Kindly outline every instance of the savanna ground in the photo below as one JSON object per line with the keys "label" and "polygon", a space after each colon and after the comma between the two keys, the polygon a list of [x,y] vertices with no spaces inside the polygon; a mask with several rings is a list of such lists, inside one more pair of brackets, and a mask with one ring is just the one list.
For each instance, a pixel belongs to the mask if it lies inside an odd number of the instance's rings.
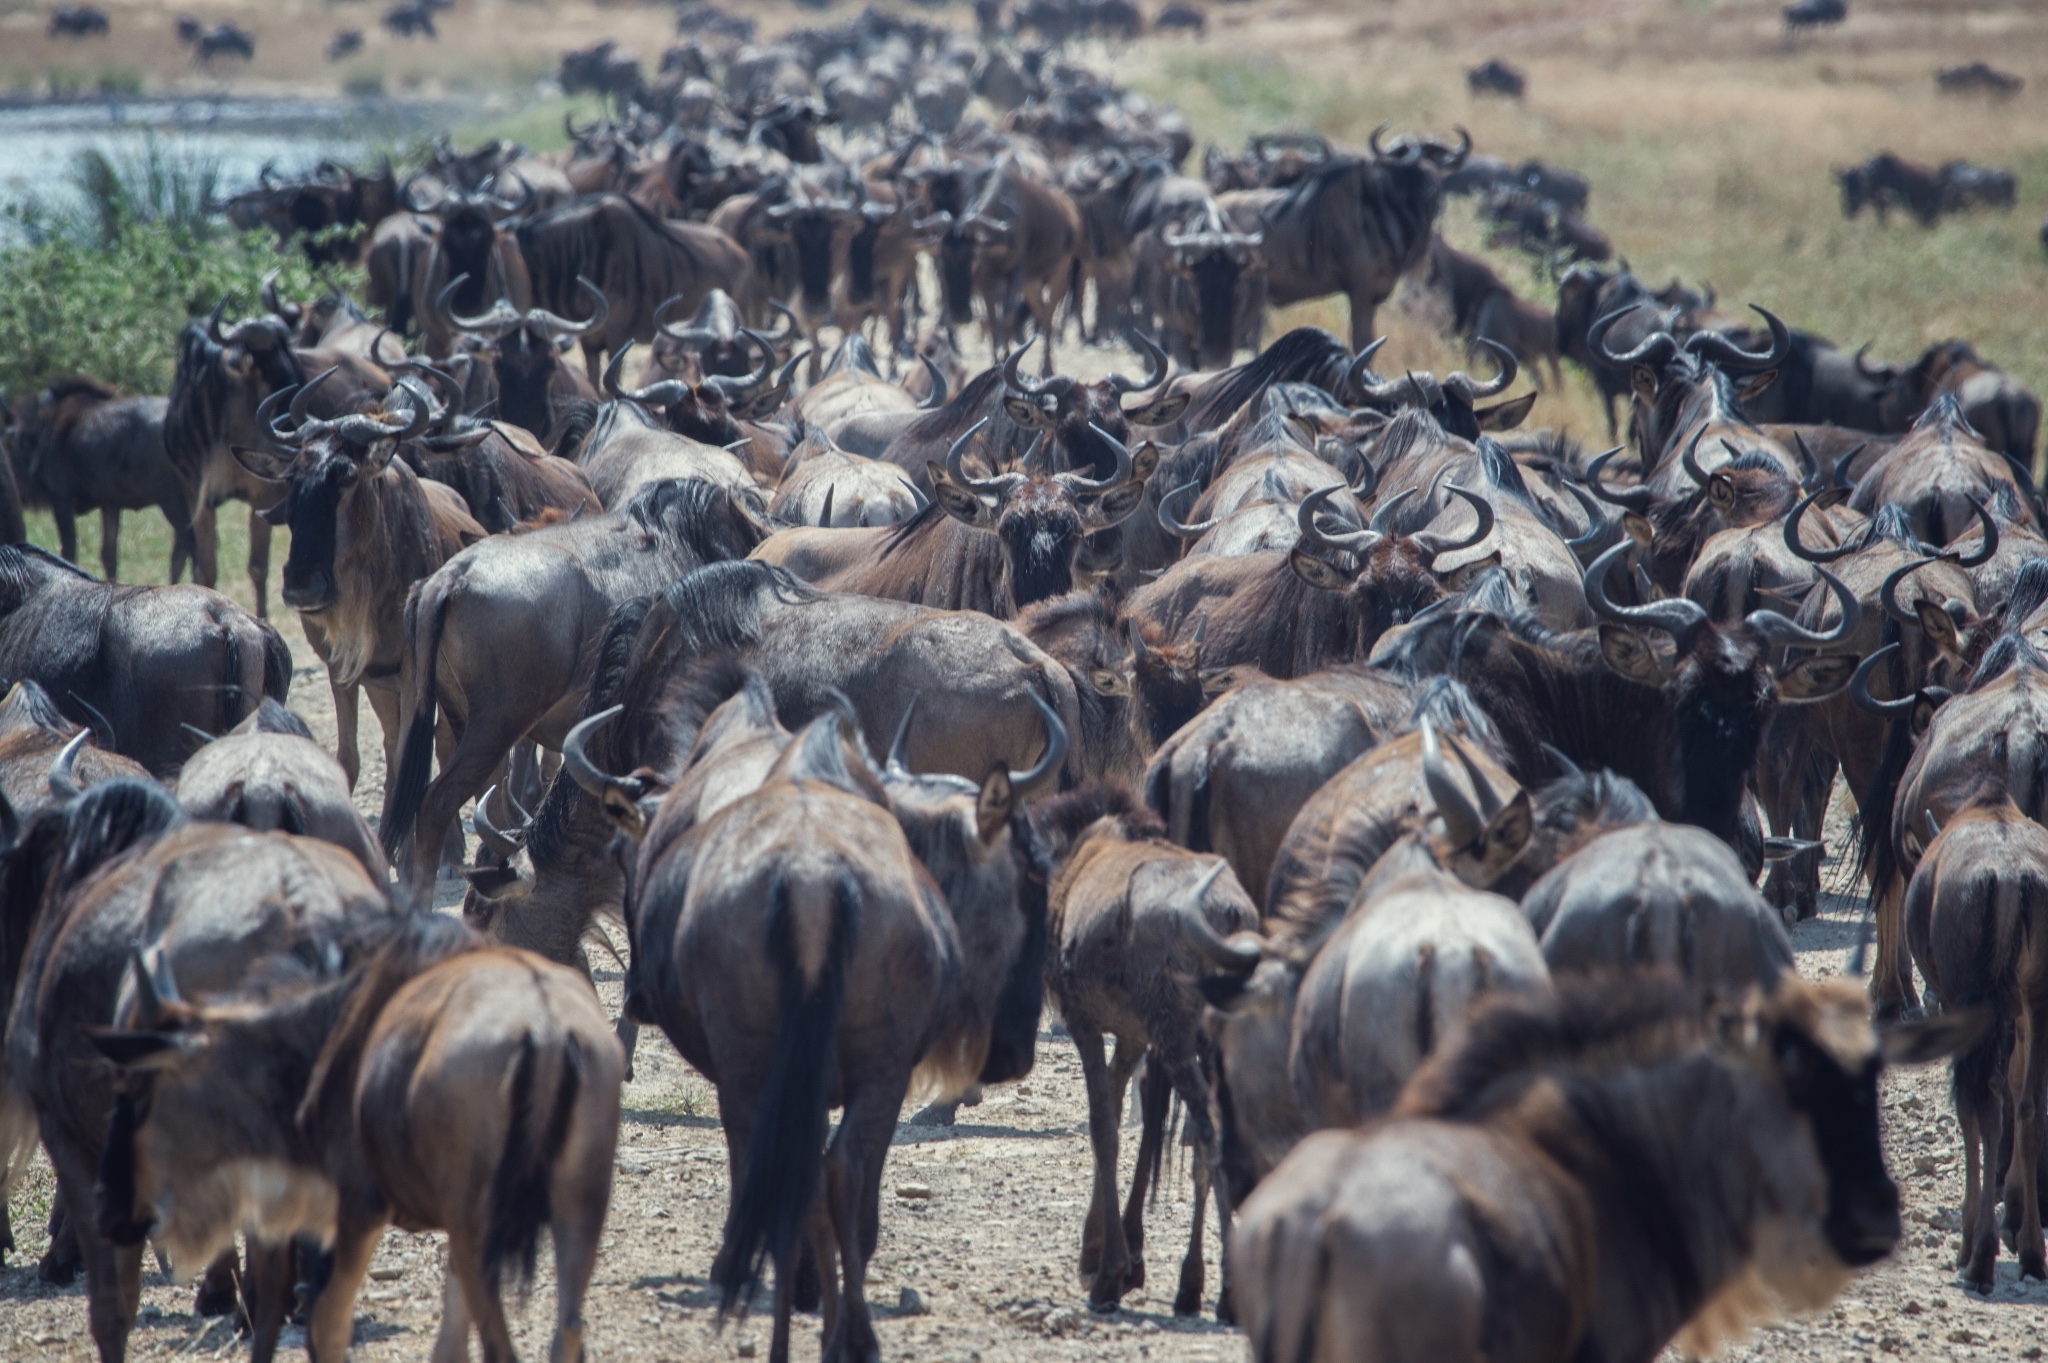
{"label": "savanna ground", "polygon": [[[1712,281],[1726,305],[1758,300],[1800,326],[1898,362],[1935,340],[1962,334],[2038,391],[2048,391],[2048,270],[2035,234],[2048,194],[2048,6],[1857,1],[1840,29],[1788,43],[1773,0],[1417,0],[1353,5],[1265,2],[1212,6],[1207,40],[1150,40],[1126,51],[1083,50],[1140,90],[1181,105],[1201,137],[1235,147],[1248,132],[1302,124],[1356,144],[1382,119],[1417,130],[1469,126],[1481,151],[1512,160],[1535,154],[1592,178],[1591,218],[1645,277]],[[885,1176],[882,1238],[869,1283],[889,1359],[1240,1359],[1239,1336],[1167,1314],[1190,1209],[1184,1162],[1161,1186],[1148,1238],[1150,1283],[1113,1318],[1091,1318],[1074,1265],[1089,1176],[1081,1083],[1071,1047],[1049,1024],[1038,1068],[1025,1084],[992,1093],[950,1133],[903,1131]],[[301,0],[103,0],[116,25],[105,42],[65,44],[41,36],[48,5],[0,0],[0,89],[126,87],[329,95],[343,88],[498,99],[459,139],[498,132],[542,149],[559,142],[562,100],[532,94],[563,48],[615,35],[651,60],[670,33],[667,7],[459,0],[436,44],[390,38],[372,5]],[[714,1097],[657,1036],[645,1037],[627,1098],[611,1221],[587,1315],[592,1357],[753,1357],[767,1342],[758,1318],[718,1331],[706,1281],[727,1191]],[[1887,1080],[1885,1139],[1907,1203],[1907,1242],[1821,1317],[1762,1333],[1733,1352],[1751,1359],[2037,1358],[2048,1287],[2015,1283],[2010,1258],[1989,1301],[1962,1290],[1951,1269],[1962,1171],[1944,1074],[1933,1070]],[[2021,208],[1919,227],[1843,221],[1829,170],[1884,148],[1933,163],[1958,155],[2018,171]],[[83,1288],[44,1289],[33,1278],[51,1186],[41,1163],[12,1203],[23,1251],[0,1275],[0,1359],[88,1357]],[[439,1314],[437,1239],[391,1233],[358,1308],[358,1356],[376,1360],[425,1359]],[[239,1347],[225,1325],[192,1318],[190,1292],[150,1269],[133,1350],[137,1357],[231,1357]],[[231,16],[257,30],[259,60],[246,70],[199,73],[169,38],[174,14],[188,10],[207,21]],[[1393,340],[1380,367],[1451,367],[1458,351],[1436,337],[1428,310],[1396,301],[1380,313]],[[1794,930],[1803,972],[1837,972],[1857,935],[1859,902],[1829,895],[1823,916]],[[1934,68],[1980,58],[2029,79],[2026,92],[2002,104],[1938,96]],[[1545,394],[1531,420],[1595,438],[1602,432],[1591,390],[1574,374],[1564,394]],[[293,620],[279,619],[300,663],[292,701],[322,735],[333,733],[327,690]],[[1529,71],[1526,102],[1471,99],[1461,69],[1498,55]],[[124,576],[161,581],[168,539],[154,514],[127,519]],[[545,1351],[553,1293],[544,1255],[541,1281],[514,1329],[527,1357]],[[369,33],[368,51],[337,69],[318,56],[329,31],[346,25]],[[773,31],[817,17],[786,4],[727,2]],[[382,793],[372,724],[367,724],[361,805],[373,813]],[[1310,304],[1275,319],[1345,329],[1342,306]],[[1462,247],[1479,240],[1468,204],[1451,205],[1445,231]],[[1516,257],[1493,257],[1504,277],[1540,298],[1547,289]],[[240,512],[224,515],[223,565],[242,563]],[[1109,357],[1067,347],[1068,363],[1092,371]],[[797,1357],[815,1356],[815,1327],[797,1330]],[[600,991],[617,1006],[617,970],[599,969]],[[37,542],[55,546],[47,517],[30,517]],[[247,603],[247,581],[231,572],[221,585]],[[1849,846],[1839,803],[1829,843]],[[274,545],[272,596],[287,547]]]}

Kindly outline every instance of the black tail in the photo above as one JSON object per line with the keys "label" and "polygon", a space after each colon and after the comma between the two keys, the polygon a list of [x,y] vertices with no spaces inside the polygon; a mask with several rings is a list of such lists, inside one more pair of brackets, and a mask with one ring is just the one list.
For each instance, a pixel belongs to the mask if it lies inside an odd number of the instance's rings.
{"label": "black tail", "polygon": [[534,1096],[536,1052],[532,1034],[525,1035],[513,1070],[509,1128],[490,1189],[483,1257],[484,1281],[495,1294],[509,1269],[514,1288],[524,1289],[534,1274],[540,1229],[551,1221],[551,1173],[566,1140],[581,1081],[581,1051],[574,1037],[566,1039],[553,1110],[537,1145],[534,1140],[538,1116]]}
{"label": "black tail", "polygon": [[846,960],[852,949],[860,889],[843,870],[835,893],[835,914],[819,980],[806,986],[796,954],[789,892],[779,877],[769,889],[766,946],[779,974],[779,1015],[771,1065],[744,1154],[718,1258],[716,1276],[723,1314],[752,1298],[767,1258],[788,1265],[817,1193],[827,1126],[826,1092],[845,989]]}
{"label": "black tail", "polygon": [[264,665],[262,687],[264,696],[281,704],[286,701],[293,672],[293,664],[289,649],[278,632],[266,623],[264,627]]}
{"label": "black tail", "polygon": [[404,734],[398,770],[390,786],[379,835],[387,857],[395,860],[405,837],[412,831],[428,784],[437,718],[436,672],[438,647],[445,620],[445,594],[428,599],[421,593],[407,612],[407,634],[418,640],[417,610],[430,613],[425,622],[426,636],[416,649],[414,711]]}

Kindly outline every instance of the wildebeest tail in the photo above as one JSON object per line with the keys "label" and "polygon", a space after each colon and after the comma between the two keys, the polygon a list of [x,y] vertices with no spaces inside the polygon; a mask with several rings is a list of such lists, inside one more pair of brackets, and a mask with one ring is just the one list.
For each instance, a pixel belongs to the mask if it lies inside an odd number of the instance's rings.
{"label": "wildebeest tail", "polygon": [[531,1032],[524,1037],[512,1073],[507,1136],[491,1183],[483,1257],[484,1281],[494,1293],[509,1272],[514,1287],[522,1289],[530,1283],[535,1269],[539,1231],[551,1220],[551,1174],[566,1141],[581,1081],[581,1050],[574,1036],[565,1039],[552,1108],[542,1126],[542,1096],[537,1094],[538,1055]]}
{"label": "wildebeest tail", "polygon": [[264,659],[262,689],[263,696],[281,705],[286,701],[293,672],[293,666],[289,648],[276,630],[265,623],[263,627],[264,639]]}
{"label": "wildebeest tail", "polygon": [[390,787],[379,834],[387,856],[395,859],[405,836],[412,831],[428,784],[436,725],[436,673],[438,648],[445,621],[446,593],[418,591],[409,602],[406,613],[407,633],[414,643],[414,669],[411,719],[403,734],[398,770]]}
{"label": "wildebeest tail", "polygon": [[714,1275],[724,1314],[751,1298],[766,1260],[773,1256],[779,1266],[789,1265],[817,1192],[827,1127],[827,1086],[845,990],[846,961],[852,950],[860,888],[843,869],[834,890],[834,914],[818,980],[806,983],[798,960],[790,891],[780,876],[770,887],[766,920],[767,950],[779,976],[778,1020],[772,1059],[741,1166]]}

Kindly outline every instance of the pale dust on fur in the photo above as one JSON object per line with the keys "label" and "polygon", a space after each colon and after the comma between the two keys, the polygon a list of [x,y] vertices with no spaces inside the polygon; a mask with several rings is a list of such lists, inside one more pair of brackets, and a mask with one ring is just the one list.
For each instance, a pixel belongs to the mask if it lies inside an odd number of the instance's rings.
{"label": "pale dust on fur", "polygon": [[174,1276],[182,1279],[195,1274],[232,1243],[237,1232],[277,1245],[303,1233],[316,1236],[323,1245],[333,1242],[339,1196],[334,1185],[322,1175],[273,1158],[233,1160],[167,1194],[158,1202],[156,1241],[172,1264]]}
{"label": "pale dust on fur", "polygon": [[1710,1358],[1756,1328],[1793,1315],[1815,1312],[1827,1306],[1855,1275],[1833,1252],[1818,1227],[1806,1218],[1779,1215],[1765,1222],[1757,1228],[1754,1251],[1741,1270],[1707,1301],[1679,1333],[1673,1343],[1687,1358]]}

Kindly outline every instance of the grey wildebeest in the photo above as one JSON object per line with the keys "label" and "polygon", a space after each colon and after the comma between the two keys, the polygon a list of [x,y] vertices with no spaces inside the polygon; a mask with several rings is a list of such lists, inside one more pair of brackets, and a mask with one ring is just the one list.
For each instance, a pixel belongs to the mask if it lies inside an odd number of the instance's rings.
{"label": "grey wildebeest", "polygon": [[[509,750],[524,736],[554,748],[576,720],[609,612],[627,600],[655,591],[705,562],[744,557],[764,533],[749,507],[727,489],[698,479],[650,482],[615,512],[478,542],[451,558],[419,586],[408,602],[405,622],[408,644],[400,677],[402,744],[396,775],[389,781],[381,830],[385,848],[394,856],[417,819],[420,836],[410,874],[415,884],[429,882],[443,841],[461,805],[483,790]],[[437,717],[445,715],[455,742],[429,786]]]}
{"label": "grey wildebeest", "polygon": [[48,508],[55,520],[62,557],[77,562],[76,515],[98,509],[101,532],[100,561],[107,581],[118,578],[118,541],[122,511],[154,506],[161,510],[173,533],[168,581],[177,582],[194,553],[188,492],[165,451],[163,433],[166,398],[121,396],[109,386],[79,375],[53,381],[22,409],[6,434],[17,489],[25,506]]}
{"label": "grey wildebeest", "polygon": [[216,734],[235,725],[265,697],[284,700],[292,672],[288,650],[275,630],[220,594],[199,586],[120,587],[98,581],[72,565],[30,545],[0,546],[0,677],[35,680],[75,722],[93,725],[103,747],[132,758],[159,776],[171,773],[195,745],[182,724]]}
{"label": "grey wildebeest", "polygon": [[[120,1363],[138,1303],[142,1228],[116,1192],[107,1216],[95,1216],[95,1183],[104,1150],[128,1140],[139,1114],[93,1046],[90,1035],[147,990],[151,971],[134,966],[141,945],[174,964],[193,987],[210,992],[232,988],[258,959],[298,953],[316,966],[343,953],[350,932],[391,913],[385,894],[350,854],[323,841],[220,824],[191,823],[167,792],[145,782],[115,780],[95,786],[64,806],[47,809],[25,829],[7,856],[11,974],[6,1058],[10,1081],[0,1093],[0,1142],[18,1172],[32,1128],[49,1154],[87,1272],[90,1329],[103,1363]],[[257,1293],[256,1357],[267,1358],[281,1323],[290,1286],[259,1266],[268,1254],[254,1260],[276,1290]]]}
{"label": "grey wildebeest", "polygon": [[1239,1312],[1260,1363],[1485,1357],[1511,1363],[1587,1358],[1652,1358],[1670,1341],[1702,1354],[1779,1310],[1820,1309],[1863,1267],[1887,1255],[1901,1238],[1900,1194],[1883,1166],[1876,1084],[1885,1065],[1928,1062],[1968,1044],[1979,1020],[1945,1017],[1877,1034],[1862,990],[1845,983],[1808,984],[1790,975],[1719,1028],[1709,1026],[1683,983],[1667,977],[1560,983],[1553,998],[1501,999],[1474,1018],[1463,1040],[1414,1077],[1390,1122],[1309,1137],[1243,1206],[1233,1244]]}
{"label": "grey wildebeest", "polygon": [[[605,324],[609,308],[606,298],[586,279],[578,282],[592,308],[591,317],[577,323],[536,306],[521,312],[501,297],[481,316],[446,315],[451,327],[484,341],[494,380],[498,417],[526,429],[545,444],[551,442],[559,428],[558,408],[564,400],[596,400],[595,383],[562,362],[561,345]],[[444,289],[444,298],[462,285],[467,277],[459,276]],[[436,312],[444,311],[438,299]]]}
{"label": "grey wildebeest", "polygon": [[2048,960],[2041,947],[2041,915],[2048,906],[2048,831],[2017,809],[2006,792],[1989,784],[1941,826],[1929,819],[1930,839],[1905,894],[1904,927],[1913,957],[1945,1010],[1987,1009],[1992,1020],[1983,1037],[1955,1061],[1953,1095],[1965,1153],[1962,1242],[1957,1265],[1970,1285],[1988,1293],[1994,1283],[1999,1243],[1996,1209],[2002,1184],[2006,1218],[2023,1277],[2048,1277],[2039,1203],[2039,1173],[2043,1152],[2042,1104],[2048,1085]]}
{"label": "grey wildebeest", "polygon": [[575,973],[515,949],[476,946],[471,933],[428,916],[365,935],[375,947],[339,978],[212,1006],[185,1003],[169,959],[155,963],[151,983],[93,1043],[122,1067],[129,1116],[102,1166],[103,1217],[137,1240],[154,1235],[176,1265],[204,1261],[250,1222],[266,1240],[309,1235],[334,1244],[333,1270],[312,1307],[307,1349],[314,1360],[342,1360],[350,1343],[356,1296],[387,1224],[447,1230],[450,1245],[437,1357],[461,1357],[473,1329],[488,1360],[514,1358],[500,1290],[531,1280],[540,1231],[552,1233],[557,1279],[553,1358],[583,1357],[582,1308],[602,1238],[619,1120],[623,1057],[591,990]]}
{"label": "grey wildebeest", "polygon": [[[1258,909],[1221,860],[1188,852],[1166,841],[1164,826],[1119,786],[1089,785],[1055,798],[1038,812],[1055,865],[1048,901],[1048,985],[1079,1052],[1086,1089],[1095,1177],[1083,1234],[1080,1271],[1090,1277],[1090,1306],[1106,1310],[1145,1281],[1142,1199],[1163,1155],[1168,1096],[1177,1093],[1186,1108],[1200,1158],[1190,1243],[1173,1308],[1177,1315],[1199,1314],[1203,1289],[1202,1184],[1214,1186],[1220,1233],[1228,1240],[1229,1206],[1208,1082],[1200,1057],[1202,1001],[1187,979],[1257,965],[1257,951],[1225,940],[1258,928]],[[1145,1064],[1140,1145],[1127,1208],[1117,1209],[1117,1148],[1123,1100],[1142,1059]],[[1218,1315],[1228,1319],[1229,1279],[1225,1267]],[[1104,1036],[1117,1039],[1113,1059],[1105,1054]]]}
{"label": "grey wildebeest", "polygon": [[315,743],[302,719],[267,697],[259,708],[234,728],[195,751],[179,770],[176,791],[179,802],[193,818],[239,824],[260,831],[280,831],[323,839],[353,853],[378,885],[389,881],[389,866],[366,820],[351,804],[348,777],[334,757]]}
{"label": "grey wildebeest", "polygon": [[1341,292],[1349,300],[1352,349],[1363,349],[1375,338],[1374,315],[1402,275],[1420,261],[1428,248],[1441,202],[1441,174],[1456,169],[1470,149],[1469,135],[1456,150],[1433,140],[1398,139],[1392,147],[1381,148],[1382,127],[1372,133],[1369,156],[1334,155],[1291,188],[1236,191],[1218,200],[1237,232],[1262,232],[1268,303],[1277,307]]}

